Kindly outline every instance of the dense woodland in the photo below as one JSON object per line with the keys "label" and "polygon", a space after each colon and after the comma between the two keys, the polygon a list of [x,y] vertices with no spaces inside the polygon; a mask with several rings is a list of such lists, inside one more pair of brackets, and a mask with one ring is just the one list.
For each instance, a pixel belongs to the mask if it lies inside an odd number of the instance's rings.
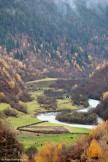
{"label": "dense woodland", "polygon": [[98,63],[102,63],[104,59],[107,60],[108,58],[108,40],[107,33],[108,25],[107,21],[108,11],[107,5],[104,9],[100,7],[100,11],[94,10],[91,8],[87,8],[85,4],[81,1],[76,0],[76,12],[71,8],[68,3],[66,5],[65,3],[57,4],[52,0],[41,1],[37,0],[26,1],[20,0],[5,0],[0,2],[0,46],[0,54],[4,56],[5,55],[21,61],[26,64],[27,69],[26,74],[24,78],[26,80],[31,80],[47,76],[52,77],[57,77],[70,76],[71,78],[76,76],[76,73],[79,77],[83,76],[87,76],[89,72],[93,71],[95,67]]}
{"label": "dense woodland", "polygon": [[57,120],[68,123],[75,123],[80,124],[78,123],[83,124],[89,124],[87,125],[91,124],[95,124],[93,125],[97,124],[97,117],[95,113],[91,112],[86,113],[78,112],[63,112],[59,113],[56,117]]}

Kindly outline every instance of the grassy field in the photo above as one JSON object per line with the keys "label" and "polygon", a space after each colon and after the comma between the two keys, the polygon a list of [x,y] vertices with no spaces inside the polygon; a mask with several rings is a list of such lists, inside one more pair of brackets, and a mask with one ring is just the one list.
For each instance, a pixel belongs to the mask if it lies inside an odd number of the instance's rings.
{"label": "grassy field", "polygon": [[26,85],[27,87],[32,85],[36,87],[34,88],[39,88],[45,90],[45,89],[49,89],[49,86],[54,83],[57,79],[55,78],[44,78],[46,79],[37,80],[29,82],[26,83]]}
{"label": "grassy field", "polygon": [[45,79],[36,80],[27,82],[26,84],[36,83],[40,83],[38,84],[43,83],[43,85],[44,87],[46,83],[49,84],[47,83],[52,83],[58,79],[56,78],[43,78]]}
{"label": "grassy field", "polygon": [[[62,143],[67,145],[72,144],[74,144],[77,139],[82,135],[78,134],[74,134],[75,132],[78,133],[89,133],[89,129],[82,128],[78,128],[66,126],[63,126],[70,131],[70,134],[61,134],[55,135],[57,134],[38,134],[26,132],[20,132],[17,136],[18,140],[22,143],[24,144],[24,148],[26,149],[32,145],[36,146],[38,150],[42,148],[42,146],[45,146],[43,145],[49,142],[58,143]],[[57,124],[46,122],[45,123],[39,124],[37,125],[40,126],[62,126],[64,125]]]}
{"label": "grassy field", "polygon": [[72,106],[72,102],[71,99],[67,98],[62,100],[57,100],[58,106],[58,110],[65,109],[77,109],[77,107],[73,105]]}
{"label": "grassy field", "polygon": [[15,131],[16,129],[16,128],[21,126],[34,123],[39,122],[39,120],[33,116],[29,115],[20,115],[19,117],[15,118],[16,117],[11,117],[7,118],[8,124],[9,122],[11,126]]}
{"label": "grassy field", "polygon": [[9,104],[1,103],[0,104],[0,111],[4,110],[5,109],[10,107],[10,105]]}
{"label": "grassy field", "polygon": [[73,134],[57,134],[59,135],[53,134],[39,134],[31,133],[23,132],[25,133],[20,133],[17,137],[17,138],[20,142],[24,144],[24,148],[26,149],[32,145],[37,147],[38,150],[42,148],[45,144],[50,142],[55,143],[62,143],[67,145],[74,144],[77,139],[78,139],[79,135]]}
{"label": "grassy field", "polygon": [[[31,102],[26,103],[28,107],[28,114],[19,113],[18,117],[17,118],[13,117],[9,117],[6,119],[13,129],[16,130],[17,127],[38,122],[40,121],[35,117],[37,112],[40,112],[47,111],[39,105],[37,101],[37,96],[42,95],[45,89],[49,89],[49,86],[56,81],[56,79],[50,78],[45,78],[47,79],[38,80],[26,83],[27,87],[32,85],[36,87],[34,88],[39,88],[39,90],[33,91],[29,93],[34,97],[34,100]],[[34,145],[39,149],[46,143],[48,142],[61,143],[61,142],[67,144],[75,143],[76,139],[80,136],[79,135],[67,134],[63,134],[55,135],[51,134],[47,135],[41,134],[38,135],[34,133],[22,132],[18,132],[18,133],[17,137],[20,142],[24,144],[24,148],[27,148],[31,146],[32,145]],[[70,99],[66,99],[62,100],[57,100],[58,110],[65,109],[77,109],[77,107],[73,106]],[[89,131],[89,129],[80,128],[76,128],[67,126],[64,126],[66,128],[72,133],[76,132],[81,133],[88,133]],[[59,126],[59,124],[55,124],[46,122],[46,123],[39,124],[38,126]],[[0,104],[0,110],[3,110],[5,109],[10,106],[7,104]],[[62,126],[64,125],[60,125]]]}

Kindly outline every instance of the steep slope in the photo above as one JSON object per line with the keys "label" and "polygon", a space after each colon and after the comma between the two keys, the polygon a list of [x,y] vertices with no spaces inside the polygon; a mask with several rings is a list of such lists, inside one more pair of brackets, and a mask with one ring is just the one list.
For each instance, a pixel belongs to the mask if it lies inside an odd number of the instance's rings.
{"label": "steep slope", "polygon": [[1,37],[0,41],[2,53],[2,55],[8,55],[23,62],[27,65],[27,68],[30,72],[31,76],[27,75],[28,79],[33,79],[37,77],[50,76],[58,76],[64,73],[70,73],[70,76],[75,76],[80,73],[86,74],[92,71],[97,64],[104,61],[102,59],[108,59],[107,52],[108,54],[108,39],[107,35],[108,29],[108,25],[107,21],[108,11],[107,5],[103,9],[103,5],[99,6],[99,12],[93,8],[87,7],[86,1],[75,1],[75,8],[73,8],[71,4],[61,0],[61,4],[58,0],[55,1],[51,0],[30,0],[32,1],[26,0],[27,1],[19,0],[5,0],[2,2],[0,2],[0,33]]}
{"label": "steep slope", "polygon": [[81,93],[86,95],[90,98],[100,99],[103,93],[107,91],[108,91],[108,64],[107,62],[103,64],[101,64],[98,66],[97,67],[94,73],[91,74],[89,80],[85,81],[85,84],[84,82],[79,84],[78,88],[75,89],[76,93]]}
{"label": "steep slope", "polygon": [[0,58],[0,102],[3,102],[11,104],[12,107],[12,104],[14,109],[15,108],[13,104],[16,103],[18,103],[20,99],[21,100],[25,102],[30,100],[30,97],[24,85],[24,82],[22,80],[20,75],[19,75],[22,70],[23,70],[24,66],[21,62],[16,61],[11,58]]}

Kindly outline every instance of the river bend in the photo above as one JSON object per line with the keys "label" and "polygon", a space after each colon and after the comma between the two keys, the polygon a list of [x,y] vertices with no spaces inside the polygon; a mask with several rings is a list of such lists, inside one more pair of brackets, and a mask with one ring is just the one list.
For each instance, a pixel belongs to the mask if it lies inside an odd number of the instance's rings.
{"label": "river bend", "polygon": [[[51,123],[60,124],[69,126],[73,127],[86,128],[90,128],[90,129],[96,126],[94,125],[90,125],[78,124],[74,124],[70,123],[72,124],[64,122],[59,122],[61,121],[56,120],[56,116],[58,112],[50,112],[48,113],[42,113],[37,115],[37,118],[42,121],[47,121]],[[79,110],[76,111],[80,112],[87,112],[92,109],[95,109],[96,107],[100,102],[100,101],[92,99],[89,99],[88,102],[89,102],[89,106],[86,108]],[[100,123],[103,121],[100,117],[97,117],[97,122]]]}

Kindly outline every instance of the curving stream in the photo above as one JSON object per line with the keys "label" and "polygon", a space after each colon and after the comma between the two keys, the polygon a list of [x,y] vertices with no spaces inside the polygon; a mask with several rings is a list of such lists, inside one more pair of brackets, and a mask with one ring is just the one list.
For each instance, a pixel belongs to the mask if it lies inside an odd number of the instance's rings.
{"label": "curving stream", "polygon": [[[38,119],[42,121],[47,121],[51,123],[60,124],[61,124],[73,127],[86,128],[90,128],[90,129],[96,126],[94,125],[90,125],[76,124],[70,124],[65,122],[61,122],[57,120],[56,121],[56,116],[58,112],[52,112],[48,113],[42,113],[38,115],[37,116]],[[88,103],[89,101],[89,106],[90,107],[86,108],[83,109],[77,111],[79,112],[87,112],[91,109],[96,108],[96,107],[100,102],[100,101],[92,99],[89,99]],[[97,117],[97,122],[100,123],[103,121],[100,117]]]}

